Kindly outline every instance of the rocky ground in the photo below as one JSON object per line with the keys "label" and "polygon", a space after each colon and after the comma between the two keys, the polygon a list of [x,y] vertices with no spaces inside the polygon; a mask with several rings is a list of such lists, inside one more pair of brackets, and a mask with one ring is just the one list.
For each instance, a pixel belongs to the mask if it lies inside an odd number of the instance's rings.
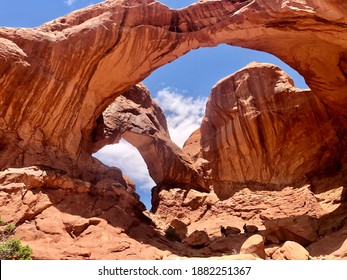
{"label": "rocky ground", "polygon": [[[173,188],[161,192],[161,201],[155,214],[144,211],[137,199],[129,192],[107,181],[93,188],[87,183],[69,178],[55,170],[45,170],[40,166],[20,169],[11,169],[1,175],[1,194],[0,213],[5,223],[16,225],[14,235],[33,248],[33,259],[166,259],[191,258],[254,259],[260,258],[273,259],[346,259],[347,241],[346,195],[343,191],[343,187],[317,194],[313,193],[308,185],[297,188],[287,187],[277,191],[248,188],[237,190],[232,198],[222,201],[213,193],[203,193],[193,190],[185,191]],[[241,233],[222,235],[219,226],[239,228]],[[243,227],[245,223],[259,227],[257,232],[245,233]],[[167,230],[170,224],[181,238],[176,242]]]}

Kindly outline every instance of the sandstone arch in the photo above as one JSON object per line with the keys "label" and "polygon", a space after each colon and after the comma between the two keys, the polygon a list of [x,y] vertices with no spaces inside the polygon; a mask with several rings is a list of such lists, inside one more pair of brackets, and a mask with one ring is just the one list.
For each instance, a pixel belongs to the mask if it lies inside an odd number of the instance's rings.
{"label": "sandstone arch", "polygon": [[150,96],[149,92],[144,85],[138,84],[125,92],[120,96],[111,104],[107,108],[100,117],[98,125],[94,130],[92,152],[96,151],[104,145],[118,143],[121,137],[138,149],[146,163],[151,177],[158,184],[173,183],[187,184],[198,189],[203,190],[203,180],[199,179],[198,172],[194,167],[193,163],[190,157],[185,153],[171,140],[167,126],[165,115],[159,106]]}
{"label": "sandstone arch", "polygon": [[346,114],[344,109],[347,102],[346,94],[345,57],[346,42],[344,34],[347,24],[345,16],[347,8],[342,0],[318,2],[312,0],[300,1],[271,1],[259,0],[236,2],[224,0],[218,1],[203,1],[177,11],[151,0],[120,0],[105,2],[86,8],[33,29],[0,28],[1,88],[0,93],[1,115],[0,119],[2,155],[0,163],[1,168],[41,163],[72,170],[76,176],[92,177],[88,166],[95,164],[90,156],[92,133],[98,117],[115,98],[162,65],[175,59],[192,49],[224,43],[265,51],[276,55],[304,76],[313,93],[326,104],[330,113],[344,123]]}
{"label": "sandstone arch", "polygon": [[[164,258],[159,250],[178,252],[158,241],[155,232],[141,221],[148,220],[141,214],[144,208],[139,202],[133,184],[121,175],[120,170],[107,168],[91,157],[91,152],[100,147],[95,146],[100,139],[95,138],[101,115],[114,99],[130,89],[157,68],[196,48],[224,43],[265,51],[276,55],[303,75],[315,96],[312,102],[318,104],[329,127],[329,133],[337,145],[338,160],[343,168],[346,163],[345,151],[346,127],[346,19],[347,7],[344,0],[320,1],[308,0],[294,1],[276,0],[230,1],[226,0],[204,1],[180,10],[172,10],[152,0],[109,0],[58,19],[34,29],[0,28],[0,168],[40,165],[28,168],[11,168],[1,173],[1,213],[7,221],[20,224],[16,233],[38,248],[44,244],[44,250],[35,254],[41,258],[64,258],[73,256],[79,258],[119,258],[118,253],[124,251],[126,256],[133,256],[133,249],[150,254],[145,258]],[[174,194],[164,207],[157,205],[159,214],[169,219],[168,213],[178,211],[182,219],[187,218],[184,211],[196,210],[193,221],[210,219],[224,213],[247,219],[252,215],[262,215],[263,219],[304,216],[308,213],[317,216],[331,212],[320,220],[319,234],[325,234],[331,229],[344,227],[346,206],[327,205],[324,210],[308,184],[298,190],[287,187],[274,202],[271,188],[256,194],[245,189],[233,198],[233,209],[211,193],[201,193],[195,190],[167,189],[156,195]],[[187,176],[172,178],[168,168],[162,170],[169,181],[178,182],[191,179],[198,165],[179,156],[180,150],[170,147],[175,157],[169,164],[187,167]],[[342,184],[339,193],[334,194],[329,202],[344,202],[347,188]],[[346,178],[343,169],[335,183],[327,187],[333,188]],[[222,195],[230,196],[229,189],[219,188]],[[80,247],[89,248],[91,240],[93,245],[91,250],[80,253]],[[115,235],[121,237],[115,245],[109,242]],[[72,240],[70,233],[79,233],[80,240]],[[286,213],[279,211],[285,203],[290,203]],[[141,138],[156,143],[147,135],[140,135]],[[244,197],[252,203],[243,208]],[[156,251],[142,241],[158,247]],[[61,248],[69,248],[73,251],[62,252]],[[54,227],[48,222],[52,219],[56,222]],[[344,249],[338,257],[345,258]],[[52,251],[47,256],[47,245]],[[36,237],[44,235],[44,241]],[[273,230],[283,232],[281,227]],[[91,230],[84,236],[80,233]],[[205,215],[209,210],[213,216]],[[163,180],[161,173],[158,182]]]}

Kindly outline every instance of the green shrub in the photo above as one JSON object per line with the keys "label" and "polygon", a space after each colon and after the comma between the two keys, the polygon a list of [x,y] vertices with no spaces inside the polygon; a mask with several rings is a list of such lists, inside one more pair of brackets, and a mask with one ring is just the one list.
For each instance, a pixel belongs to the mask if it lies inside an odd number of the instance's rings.
{"label": "green shrub", "polygon": [[20,240],[16,238],[12,238],[6,240],[1,243],[0,244],[0,259],[3,260],[31,260],[32,249],[27,245],[25,246],[22,245]]}
{"label": "green shrub", "polygon": [[9,235],[13,233],[15,229],[15,225],[11,224],[7,224],[9,225],[6,225],[4,232],[6,235]]}

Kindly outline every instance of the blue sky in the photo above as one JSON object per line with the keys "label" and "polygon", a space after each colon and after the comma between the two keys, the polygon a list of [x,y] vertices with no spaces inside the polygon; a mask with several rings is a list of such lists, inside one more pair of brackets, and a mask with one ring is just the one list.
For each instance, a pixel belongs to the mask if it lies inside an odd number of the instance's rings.
{"label": "blue sky", "polygon": [[[205,48],[192,51],[177,60],[158,69],[145,79],[144,83],[149,89],[152,95],[160,104],[166,113],[171,136],[176,143],[181,146],[186,138],[197,128],[204,113],[205,102],[213,85],[222,78],[240,69],[249,63],[255,61],[272,63],[278,65],[292,77],[299,88],[307,87],[302,77],[295,71],[274,56],[261,52],[223,45],[213,48]],[[0,0],[0,26],[15,27],[34,27],[83,7],[101,2],[100,0]],[[120,167],[124,173],[134,180],[142,200],[149,209],[150,207],[150,190],[155,184],[149,177],[146,166],[136,149],[123,141],[119,144],[105,147],[95,155],[106,164]],[[181,8],[197,1],[187,0],[162,0],[161,2],[172,8]]]}

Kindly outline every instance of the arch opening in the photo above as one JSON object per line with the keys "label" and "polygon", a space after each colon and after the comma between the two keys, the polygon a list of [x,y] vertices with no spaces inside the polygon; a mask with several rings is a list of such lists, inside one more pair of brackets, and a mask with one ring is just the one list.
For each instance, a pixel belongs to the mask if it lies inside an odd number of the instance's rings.
{"label": "arch opening", "polygon": [[[184,143],[195,130],[200,127],[201,121],[205,113],[205,105],[211,89],[219,80],[239,70],[251,62],[254,61],[276,64],[292,77],[295,83],[298,88],[307,88],[304,78],[289,66],[273,55],[263,52],[231,46],[223,44],[213,48],[203,48],[192,51],[169,64],[164,65],[155,71],[148,77],[143,82],[148,89],[153,99],[158,102],[166,117],[169,132],[173,142],[182,148]],[[137,187],[137,191],[148,209],[150,208],[151,194],[150,189],[156,185],[148,173],[148,169],[142,157],[135,147],[122,140],[119,145],[107,146],[93,155],[107,165],[117,166],[119,168],[134,181]]]}
{"label": "arch opening", "polygon": [[282,69],[293,79],[297,88],[305,89],[309,88],[302,75],[280,59],[273,55],[265,52],[223,44],[213,47],[206,47],[191,51],[168,64],[162,66],[150,74],[143,82],[149,90],[152,95],[167,87],[178,89],[184,96],[199,97],[208,97],[213,86],[220,80],[244,67],[251,62],[270,63],[276,65]]}
{"label": "arch opening", "polygon": [[125,176],[126,176],[133,180],[136,186],[136,191],[140,196],[140,201],[145,205],[147,209],[151,209],[151,188],[155,186],[155,182],[151,178],[148,172],[147,166],[144,160],[139,152],[136,147],[132,146],[132,145],[122,138],[119,143],[105,146],[97,152],[93,154],[93,156],[103,162],[107,166],[120,168]]}
{"label": "arch opening", "polygon": [[179,0],[181,1],[173,0],[160,0],[157,2],[161,2],[162,4],[166,5],[171,8],[176,9],[184,8],[185,7],[197,2],[197,0]]}

